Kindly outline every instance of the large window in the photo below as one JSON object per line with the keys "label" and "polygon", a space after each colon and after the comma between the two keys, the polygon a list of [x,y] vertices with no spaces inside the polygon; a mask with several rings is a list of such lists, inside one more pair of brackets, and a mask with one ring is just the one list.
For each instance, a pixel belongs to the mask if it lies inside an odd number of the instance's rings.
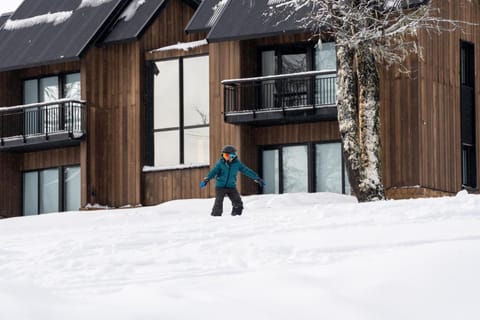
{"label": "large window", "polygon": [[[327,42],[314,45],[309,43],[271,48],[266,48],[260,52],[261,68],[261,75],[266,76],[286,74],[300,74],[307,71],[330,71],[334,72],[336,69],[336,51],[334,42]],[[314,85],[303,77],[292,77],[291,79],[267,80],[262,83],[262,108],[273,108],[281,106],[286,107],[295,107],[307,105],[313,103],[317,105],[335,104],[336,90],[335,77],[331,75],[320,75],[315,78]]]}
{"label": "large window", "polygon": [[265,193],[317,192],[350,193],[350,189],[344,168],[341,146],[341,142],[327,142],[323,143],[313,143],[293,145],[275,146],[266,146],[261,150],[262,174],[267,184],[263,191]]}
{"label": "large window", "polygon": [[[80,84],[80,73],[65,74],[26,80],[23,83],[23,104],[30,104],[55,101],[62,98],[77,99],[81,99]],[[69,128],[63,128],[63,124],[69,126],[73,125],[79,129],[79,124],[74,124],[70,121],[72,116],[70,110],[63,111],[63,109],[56,105],[50,105],[42,108],[45,112],[38,112],[37,108],[26,109],[24,117],[25,121],[25,130],[26,134],[33,134],[58,131],[62,129],[71,129]],[[44,116],[48,113],[48,119]],[[75,120],[80,121],[78,117]]]}
{"label": "large window", "polygon": [[71,211],[80,209],[80,166],[70,166],[66,167],[53,168],[35,171],[23,172],[23,215],[33,215],[63,211]]}
{"label": "large window", "polygon": [[153,98],[154,166],[168,166],[182,164],[209,164],[209,70],[208,55],[154,62],[156,71],[153,76]]}

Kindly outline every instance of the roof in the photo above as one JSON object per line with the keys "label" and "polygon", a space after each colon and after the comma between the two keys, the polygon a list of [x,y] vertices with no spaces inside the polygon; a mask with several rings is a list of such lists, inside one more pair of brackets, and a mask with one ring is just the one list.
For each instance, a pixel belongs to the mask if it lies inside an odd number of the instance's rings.
{"label": "roof", "polygon": [[0,27],[4,25],[3,24],[7,21],[7,19],[14,13],[12,12],[8,13],[5,13],[1,15],[0,16]]}
{"label": "roof", "polygon": [[112,21],[112,17],[118,17],[118,11],[123,10],[128,0],[25,0],[0,29],[0,71],[16,69],[45,64],[63,62],[78,59],[86,49]]}
{"label": "roof", "polygon": [[130,4],[127,6],[118,19],[113,29],[103,41],[106,44],[127,41],[138,38],[158,13],[163,6],[168,0],[132,0]]}
{"label": "roof", "polygon": [[[159,14],[166,4],[167,4],[168,0],[131,0],[130,4],[128,5],[120,15],[110,32],[103,41],[104,44],[109,44],[114,43],[131,41],[140,38],[143,33]],[[201,0],[181,0],[195,9],[197,8]]]}
{"label": "roof", "polygon": [[203,0],[197,9],[194,15],[190,21],[185,29],[188,32],[202,32],[210,30],[214,21],[216,15],[218,18],[218,11],[215,15],[215,11],[221,10],[221,6],[217,5],[221,3],[221,0]]}
{"label": "roof", "polygon": [[269,14],[269,1],[265,0],[204,0],[187,26],[186,32],[209,31],[206,39],[210,42],[215,42],[231,40],[249,39],[283,34],[288,33],[297,33],[307,31],[299,20],[308,14],[309,7],[305,6],[300,10],[291,14],[288,12],[277,12],[274,14]]}

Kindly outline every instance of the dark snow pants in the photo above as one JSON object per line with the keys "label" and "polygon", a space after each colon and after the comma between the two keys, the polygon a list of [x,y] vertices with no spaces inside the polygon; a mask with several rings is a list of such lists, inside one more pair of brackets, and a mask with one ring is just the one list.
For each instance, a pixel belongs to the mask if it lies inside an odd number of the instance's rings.
{"label": "dark snow pants", "polygon": [[234,216],[237,215],[241,215],[243,210],[243,203],[240,194],[236,188],[215,188],[216,194],[215,202],[212,211],[211,216],[221,216],[223,212],[223,201],[226,194],[230,199],[232,203],[232,210],[231,214]]}

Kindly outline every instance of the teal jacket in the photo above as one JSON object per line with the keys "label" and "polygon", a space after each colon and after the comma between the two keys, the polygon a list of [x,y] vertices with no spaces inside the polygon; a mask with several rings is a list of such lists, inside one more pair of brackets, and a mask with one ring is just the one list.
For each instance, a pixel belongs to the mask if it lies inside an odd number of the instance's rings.
{"label": "teal jacket", "polygon": [[259,179],[259,176],[253,170],[249,168],[245,165],[237,158],[230,163],[222,158],[217,161],[217,162],[213,168],[209,173],[206,178],[210,180],[216,177],[215,188],[236,188],[237,176],[239,171],[243,174],[254,180]]}

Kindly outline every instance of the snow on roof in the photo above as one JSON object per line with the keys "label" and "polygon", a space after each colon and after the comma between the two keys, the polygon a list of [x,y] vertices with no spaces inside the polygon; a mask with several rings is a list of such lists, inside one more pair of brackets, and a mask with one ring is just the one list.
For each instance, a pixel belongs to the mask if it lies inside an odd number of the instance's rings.
{"label": "snow on roof", "polygon": [[97,7],[104,4],[113,1],[111,0],[82,0],[78,8],[91,7]]}
{"label": "snow on roof", "polygon": [[225,8],[229,1],[230,0],[220,0],[216,5],[212,7],[213,13],[207,24],[208,27],[212,27],[222,14]]}
{"label": "snow on roof", "polygon": [[136,13],[138,9],[141,5],[145,4],[146,0],[133,0],[124,11],[119,18],[120,19],[125,19],[125,21],[127,21],[131,20]]}
{"label": "snow on roof", "polygon": [[[5,23],[3,27],[6,30],[15,30],[32,27],[33,26],[46,23],[50,23],[54,25],[57,25],[62,23],[69,19],[72,15],[74,11],[61,11],[57,12],[49,12],[46,14],[38,15],[23,19],[18,19],[14,20],[8,19]],[[83,0],[80,4],[77,9],[88,7],[96,7],[112,1],[113,0]],[[133,12],[133,16],[136,10],[141,5],[146,2],[144,0],[134,0],[129,6],[126,11],[131,7],[134,7]]]}
{"label": "snow on roof", "polygon": [[54,25],[57,25],[62,23],[69,19],[73,13],[73,11],[60,11],[62,12],[49,13],[28,18],[14,20],[8,19],[5,23],[3,28],[6,30],[14,30],[31,27],[40,24],[46,23],[50,23]]}

